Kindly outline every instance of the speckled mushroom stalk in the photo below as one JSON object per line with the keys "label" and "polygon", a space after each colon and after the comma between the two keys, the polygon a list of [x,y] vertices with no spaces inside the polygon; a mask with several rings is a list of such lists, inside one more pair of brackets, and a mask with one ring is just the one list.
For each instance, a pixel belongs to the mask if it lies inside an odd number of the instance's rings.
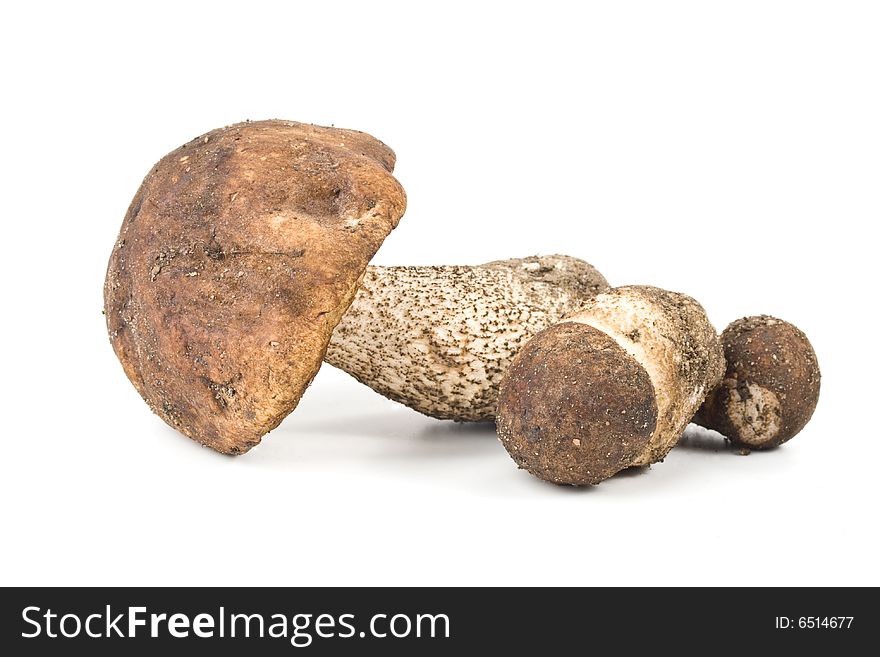
{"label": "speckled mushroom stalk", "polygon": [[494,418],[499,384],[517,352],[535,334],[581,308],[584,302],[609,288],[606,280],[596,269],[584,261],[560,255],[498,261],[476,266],[368,267],[355,300],[334,331],[324,360],[342,369],[381,394],[431,417],[464,421],[489,421]]}
{"label": "speckled mushroom stalk", "polygon": [[540,332],[519,351],[501,385],[496,422],[500,440],[514,461],[532,474],[554,483],[578,485],[595,484],[628,467],[648,465],[662,459],[677,442],[709,391],[720,382],[725,368],[721,344],[702,307],[691,296],[647,286],[618,287],[587,301],[579,312]]}
{"label": "speckled mushroom stalk", "polygon": [[727,368],[722,382],[709,395],[694,419],[696,423],[719,432],[736,445],[749,449],[765,449],[778,446],[794,437],[809,422],[818,402],[821,375],[816,355],[806,335],[792,324],[768,315],[746,317],[732,322],[721,335]]}

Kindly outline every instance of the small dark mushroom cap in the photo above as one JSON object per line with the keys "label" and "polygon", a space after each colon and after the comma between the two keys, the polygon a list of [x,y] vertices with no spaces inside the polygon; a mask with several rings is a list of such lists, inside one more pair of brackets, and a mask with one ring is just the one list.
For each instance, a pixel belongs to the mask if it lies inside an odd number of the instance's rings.
{"label": "small dark mushroom cap", "polygon": [[519,466],[542,479],[559,484],[584,485],[597,483],[630,466],[650,441],[658,421],[654,387],[645,369],[606,334],[586,324],[574,322],[562,322],[539,332],[517,355],[501,386],[496,422],[499,438],[510,455]]}
{"label": "small dark mushroom cap", "polygon": [[752,449],[765,449],[775,447],[789,440],[800,432],[812,416],[818,401],[821,375],[816,355],[806,335],[794,325],[766,314],[744,318],[731,323],[721,335],[727,366],[723,381],[708,397],[695,419],[698,424],[718,431],[735,444]]}
{"label": "small dark mushroom cap", "polygon": [[129,378],[153,411],[178,431],[222,453],[237,454],[247,451],[292,411],[319,368],[333,329],[351,302],[367,264],[405,210],[405,193],[393,176],[394,153],[381,142],[361,132],[273,120],[237,124],[206,133],[163,157],[146,176],[126,215],[109,262],[104,290],[106,319],[111,342]]}

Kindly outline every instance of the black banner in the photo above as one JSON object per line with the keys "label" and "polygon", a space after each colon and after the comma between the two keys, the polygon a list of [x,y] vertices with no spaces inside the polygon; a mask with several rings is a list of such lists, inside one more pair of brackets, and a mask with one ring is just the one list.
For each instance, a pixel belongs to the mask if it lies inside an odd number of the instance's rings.
{"label": "black banner", "polygon": [[524,651],[575,650],[590,652],[610,645],[628,650],[658,648],[685,652],[725,649],[781,649],[807,646],[813,650],[841,650],[862,645],[876,633],[878,610],[873,589],[581,589],[511,588],[507,589],[229,588],[178,589],[156,588],[3,588],[1,612],[3,654],[61,654],[76,648],[90,655],[120,655],[144,648],[165,655],[192,654],[193,648],[251,654],[352,654],[366,650],[392,654],[440,655],[463,649],[491,648],[521,655]]}

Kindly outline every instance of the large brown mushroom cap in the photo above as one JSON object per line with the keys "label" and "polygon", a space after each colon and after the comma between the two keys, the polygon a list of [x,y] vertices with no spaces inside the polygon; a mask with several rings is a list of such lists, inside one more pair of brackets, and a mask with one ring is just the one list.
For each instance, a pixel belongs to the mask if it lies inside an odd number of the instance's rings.
{"label": "large brown mushroom cap", "polygon": [[733,321],[721,335],[727,366],[723,381],[707,398],[695,419],[697,423],[720,432],[733,443],[751,449],[765,449],[775,447],[791,439],[807,424],[817,405],[820,388],[820,372],[816,355],[806,335],[792,324],[768,315],[759,315]]}
{"label": "large brown mushroom cap", "polygon": [[369,261],[405,211],[405,192],[392,175],[395,154],[378,140],[359,132],[274,120],[242,123],[209,132],[165,156],[147,175],[129,208],[109,263],[105,285],[105,309],[110,339],[127,375],[151,408],[170,425],[197,441],[226,454],[246,452],[293,410],[319,368],[332,331],[351,302]]}

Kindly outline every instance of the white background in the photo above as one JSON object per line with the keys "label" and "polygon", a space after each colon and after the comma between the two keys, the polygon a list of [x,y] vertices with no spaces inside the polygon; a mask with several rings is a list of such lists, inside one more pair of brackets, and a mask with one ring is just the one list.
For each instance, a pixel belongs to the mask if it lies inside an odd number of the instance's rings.
{"label": "white background", "polygon": [[[877,282],[875,225],[880,215],[880,16],[875,2],[442,3],[265,3],[13,3],[0,20],[2,67],[2,418],[0,583],[144,585],[453,584],[878,584]],[[398,176],[409,195],[409,211],[375,258],[379,264],[461,264],[561,251],[593,262],[614,284],[649,283],[690,293],[703,303],[717,328],[742,315],[770,312],[800,325],[816,347],[823,372],[822,397],[813,421],[793,442],[774,452],[740,456],[716,435],[693,430],[663,464],[586,489],[553,487],[517,470],[489,428],[435,421],[387,401],[329,366],[321,371],[295,413],[245,457],[223,457],[180,436],[151,414],[124,376],[105,335],[101,295],[106,263],[127,205],[149,167],[168,151],[205,131],[240,120],[275,117],[366,130],[395,148]]]}

